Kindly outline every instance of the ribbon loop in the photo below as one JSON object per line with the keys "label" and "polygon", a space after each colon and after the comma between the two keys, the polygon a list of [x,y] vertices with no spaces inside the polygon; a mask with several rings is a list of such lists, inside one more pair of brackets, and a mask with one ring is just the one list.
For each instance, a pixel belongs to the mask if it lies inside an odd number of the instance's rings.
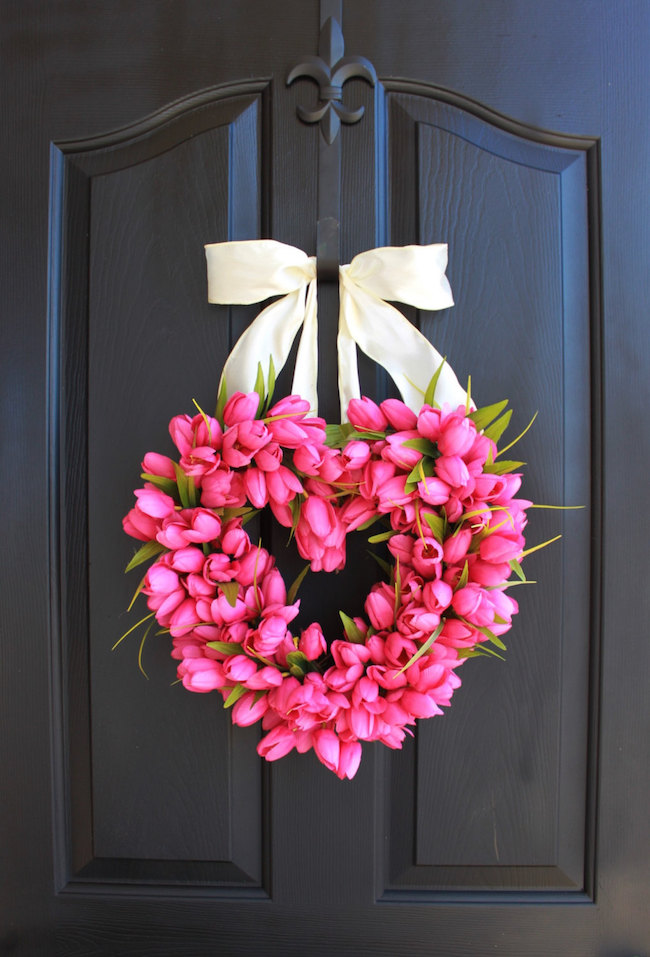
{"label": "ribbon loop", "polygon": [[[447,244],[433,244],[425,246],[386,247],[370,250],[356,256],[350,264],[340,268],[340,311],[338,341],[339,367],[339,391],[342,421],[350,399],[360,396],[356,346],[389,372],[407,405],[416,413],[421,407],[428,384],[444,358],[419,331],[386,299],[404,302],[421,309],[438,310],[453,306],[452,292],[445,273],[447,262]],[[467,402],[467,394],[460,385],[451,367],[445,362],[436,389],[436,402],[456,405]]]}
{"label": "ribbon loop", "polygon": [[[434,347],[388,300],[404,302],[421,309],[438,310],[453,306],[451,289],[445,273],[447,262],[447,244],[433,244],[426,246],[386,247],[365,251],[339,269],[340,298],[338,356],[341,421],[345,421],[349,400],[360,396],[357,359],[357,347],[389,372],[407,405],[416,412],[421,408],[427,385],[444,359]],[[278,295],[282,297],[262,310],[241,336],[227,359],[222,375],[226,379],[229,391],[249,391],[256,377],[259,362],[266,363],[271,355],[277,372],[285,365],[298,330],[302,327],[293,380],[293,391],[309,401],[312,412],[317,415],[317,318],[316,259],[293,247],[269,239],[206,245],[208,276],[208,298],[210,302],[251,304]],[[459,405],[468,399],[449,364],[445,364],[437,381],[436,402]]]}
{"label": "ribbon loop", "polygon": [[226,380],[229,392],[251,390],[257,374],[258,363],[265,367],[271,355],[278,374],[285,364],[298,331],[303,328],[297,356],[292,390],[309,401],[312,411],[317,414],[317,339],[316,260],[295,247],[270,240],[253,240],[210,244],[205,247],[208,269],[208,302],[224,304],[251,304],[278,295],[282,297],[262,310],[239,338],[225,363],[221,378]]}

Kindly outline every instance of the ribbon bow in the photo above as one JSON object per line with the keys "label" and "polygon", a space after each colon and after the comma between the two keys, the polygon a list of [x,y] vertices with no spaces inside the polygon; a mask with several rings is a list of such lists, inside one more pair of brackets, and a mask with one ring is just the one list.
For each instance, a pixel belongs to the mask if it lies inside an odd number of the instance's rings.
{"label": "ribbon bow", "polygon": [[[447,244],[434,244],[426,246],[384,247],[363,252],[339,268],[340,300],[338,340],[339,388],[342,422],[350,399],[360,397],[356,347],[389,371],[406,404],[418,412],[428,383],[444,359],[429,342],[387,299],[403,302],[425,310],[444,309],[454,304],[446,275]],[[250,391],[257,374],[258,364],[271,356],[278,373],[286,362],[298,331],[303,327],[294,370],[293,391],[309,401],[311,410],[317,415],[317,323],[316,260],[295,247],[272,240],[253,240],[210,244],[205,247],[208,266],[208,301],[215,304],[251,304],[278,295],[282,297],[263,309],[237,341],[224,366],[222,377],[226,378],[229,391]],[[436,389],[436,401],[459,405],[468,399],[449,364],[443,365]]]}

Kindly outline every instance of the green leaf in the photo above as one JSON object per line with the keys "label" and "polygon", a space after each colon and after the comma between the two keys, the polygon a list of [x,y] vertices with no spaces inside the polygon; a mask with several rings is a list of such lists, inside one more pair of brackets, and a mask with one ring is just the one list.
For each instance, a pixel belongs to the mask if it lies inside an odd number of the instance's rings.
{"label": "green leaf", "polygon": [[248,689],[243,685],[238,683],[234,686],[224,703],[223,708],[229,708],[246,693]]}
{"label": "green leaf", "polygon": [[241,645],[235,642],[212,641],[207,643],[207,647],[217,651],[228,656],[243,653]]}
{"label": "green leaf", "polygon": [[489,641],[497,647],[502,650],[507,650],[506,646],[501,639],[488,628],[484,626],[478,626],[474,625],[474,627],[487,637]]}
{"label": "green leaf", "polygon": [[295,651],[287,654],[286,659],[289,666],[290,673],[294,676],[299,678],[304,676],[311,668],[309,660],[305,654],[299,651]]}
{"label": "green leaf", "polygon": [[211,427],[210,422],[205,412],[199,405],[195,398],[193,398],[192,401],[202,417],[207,430],[209,442],[212,442]]}
{"label": "green leaf", "polygon": [[418,462],[411,471],[407,477],[405,484],[405,492],[413,491],[418,485],[419,481],[424,481],[427,477],[431,477],[435,474],[434,463],[429,459],[425,459]]}
{"label": "green leaf", "polygon": [[461,574],[455,590],[458,590],[463,588],[467,585],[469,577],[469,565],[467,560],[464,565],[463,570]]}
{"label": "green leaf", "polygon": [[438,381],[441,373],[446,361],[446,355],[430,380],[424,395],[424,405],[428,405],[432,407],[437,407],[437,403],[435,403],[435,393]]}
{"label": "green leaf", "polygon": [[138,627],[146,621],[155,616],[153,611],[151,613],[144,617],[125,632],[112,647],[111,650],[112,651],[130,634]]}
{"label": "green leaf", "polygon": [[502,661],[505,661],[504,657],[485,644],[479,644],[471,648],[457,649],[457,657],[462,659],[481,656],[486,656],[495,657]]}
{"label": "green leaf", "polygon": [[287,546],[291,541],[295,533],[300,517],[302,501],[300,495],[298,495],[288,503],[292,516],[292,524],[288,541]]}
{"label": "green leaf", "polygon": [[539,412],[535,412],[535,413],[530,421],[523,431],[512,441],[506,446],[497,453],[499,455],[511,448],[522,438],[531,427],[535,420]]}
{"label": "green leaf", "polygon": [[340,424],[328,424],[325,429],[326,435],[325,444],[331,448],[341,448],[346,442]]}
{"label": "green leaf", "polygon": [[561,534],[559,534],[551,539],[532,547],[525,550],[522,554],[522,558],[527,556],[557,541],[563,537]]}
{"label": "green leaf", "polygon": [[372,517],[358,526],[357,525],[356,531],[363,531],[369,528],[378,521],[385,517],[378,514]]}
{"label": "green leaf", "polygon": [[169,478],[148,473],[141,473],[141,478],[146,481],[152,484],[159,489],[172,497],[176,497],[177,493],[177,486],[175,481]]}
{"label": "green leaf", "polygon": [[416,661],[422,656],[427,653],[440,634],[444,626],[444,621],[442,620],[435,630],[406,664],[397,674],[398,677],[400,675],[405,671]]}
{"label": "green leaf", "polygon": [[516,559],[512,559],[509,563],[511,569],[515,574],[519,580],[523,583],[527,581],[525,574],[520,564]]}
{"label": "green leaf", "polygon": [[371,536],[367,539],[370,544],[375,544],[383,542],[388,540],[392,537],[399,533],[395,530],[391,530]]}
{"label": "green leaf", "polygon": [[241,520],[242,527],[244,526],[258,515],[261,509],[249,509],[242,517],[242,522]]}
{"label": "green leaf", "polygon": [[130,612],[138,596],[141,592],[143,587],[146,575],[142,577],[135,591],[127,609],[127,613]]}
{"label": "green leaf", "polygon": [[259,398],[258,409],[257,408],[256,419],[260,416],[264,405],[265,393],[265,389],[264,376],[261,363],[258,361],[257,374],[254,386],[253,391],[257,393]]}
{"label": "green leaf", "polygon": [[425,512],[423,516],[434,538],[437,541],[442,544],[444,538],[445,528],[445,520],[440,516],[431,513]]}
{"label": "green leaf", "polygon": [[231,607],[235,607],[239,591],[239,583],[232,581],[228,582],[217,582],[216,585],[222,591]]}
{"label": "green leaf", "polygon": [[367,550],[369,555],[373,558],[386,574],[390,579],[392,572],[392,566],[385,560],[371,551]]}
{"label": "green leaf", "polygon": [[396,558],[394,569],[394,591],[395,595],[394,606],[394,620],[396,620],[399,609],[401,605],[401,575],[399,558]]}
{"label": "green leaf", "polygon": [[491,439],[496,443],[497,443],[509,425],[512,415],[512,410],[510,409],[501,416],[488,427],[484,431],[484,435]]}
{"label": "green leaf", "polygon": [[269,356],[269,364],[267,382],[267,393],[265,407],[265,413],[271,405],[275,389],[276,377],[276,373],[272,353]]}
{"label": "green leaf", "polygon": [[221,516],[223,523],[227,522],[232,518],[245,516],[254,510],[249,506],[243,506],[239,507],[225,507],[216,510]]}
{"label": "green leaf", "polygon": [[481,408],[469,413],[468,417],[475,423],[478,432],[484,429],[505,410],[509,400],[504,400]]}
{"label": "green leaf", "polygon": [[145,642],[153,626],[153,622],[150,622],[144,633],[139,647],[138,658],[138,665],[139,669],[145,678],[148,680],[150,679],[144,669],[142,662],[142,654]]}
{"label": "green leaf", "polygon": [[227,386],[225,376],[222,375],[219,386],[217,403],[215,411],[215,417],[223,428],[224,425],[223,412],[228,399]]}
{"label": "green leaf", "polygon": [[187,476],[187,489],[188,499],[190,503],[190,507],[195,507],[198,502],[198,491],[193,476]]}
{"label": "green leaf", "polygon": [[183,508],[187,508],[191,507],[190,503],[188,483],[188,478],[178,463],[173,462],[173,465],[176,476],[176,481],[180,502]]}
{"label": "green leaf", "polygon": [[310,564],[307,564],[297,576],[289,588],[287,596],[287,605],[291,605],[295,600],[299,589],[306,575],[310,569]]}
{"label": "green leaf", "polygon": [[139,548],[128,563],[125,569],[125,573],[127,573],[137,566],[159,554],[166,551],[165,547],[157,541],[148,541]]}
{"label": "green leaf", "polygon": [[386,433],[374,430],[355,429],[347,434],[346,441],[357,440],[381,440],[386,438]]}
{"label": "green leaf", "polygon": [[407,448],[411,448],[416,450],[431,458],[438,457],[440,453],[434,444],[428,439],[424,438],[408,439],[401,443],[401,445]]}
{"label": "green leaf", "polygon": [[483,473],[500,475],[515,472],[527,463],[521,461],[503,460],[488,465],[487,462],[483,467]]}
{"label": "green leaf", "polygon": [[342,611],[338,611],[343,624],[348,640],[354,643],[364,643],[365,637],[356,624],[349,616]]}

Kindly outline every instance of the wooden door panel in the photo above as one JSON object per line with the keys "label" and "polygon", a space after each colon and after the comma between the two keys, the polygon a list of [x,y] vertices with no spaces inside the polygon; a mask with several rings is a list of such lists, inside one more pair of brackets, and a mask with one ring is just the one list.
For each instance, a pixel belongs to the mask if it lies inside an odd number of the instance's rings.
{"label": "wooden door panel", "polygon": [[150,681],[136,668],[136,647],[127,640],[110,655],[106,652],[138,618],[124,614],[139,576],[120,572],[133,550],[119,531],[146,450],[172,451],[166,423],[196,400],[212,409],[221,366],[234,338],[227,308],[218,313],[206,303],[204,242],[259,235],[261,218],[262,82],[251,96],[217,90],[179,105],[129,131],[83,143],[63,144],[53,154],[56,211],[51,256],[60,297],[54,304],[52,352],[61,358],[60,372],[53,370],[53,388],[62,394],[61,419],[53,422],[52,448],[61,467],[60,527],[68,530],[53,545],[64,557],[59,603],[68,613],[61,627],[61,763],[57,769],[61,813],[62,875],[69,859],[68,880],[183,883],[194,882],[259,887],[262,880],[262,768],[255,751],[258,730],[243,731],[235,743],[228,715],[215,703],[177,688],[169,638],[150,636],[139,657]]}
{"label": "wooden door panel", "polygon": [[[419,723],[414,754],[405,765],[401,755],[393,759],[391,833],[401,833],[390,853],[390,888],[580,891],[593,877],[585,873],[584,841],[590,812],[586,796],[594,791],[588,775],[589,731],[596,688],[589,684],[589,660],[593,655],[592,609],[597,605],[598,567],[592,561],[592,530],[597,534],[598,476],[592,499],[592,437],[599,422],[592,420],[592,355],[597,355],[600,334],[598,299],[589,295],[598,271],[597,197],[599,192],[593,140],[557,136],[507,123],[486,109],[447,92],[388,83],[391,243],[433,242],[443,235],[450,248],[448,275],[455,291],[455,307],[435,314],[423,315],[419,323],[439,351],[448,356],[461,380],[472,373],[472,391],[479,404],[516,396],[514,436],[540,411],[532,429],[512,453],[528,462],[522,494],[537,502],[586,506],[579,512],[531,512],[529,543],[545,541],[562,531],[563,541],[530,559],[527,575],[540,581],[530,589],[522,587],[516,593],[522,611],[508,637],[508,663],[470,662],[462,668],[463,687],[454,695],[453,719]],[[396,818],[411,799],[409,842],[403,840],[404,824],[395,832]]]}

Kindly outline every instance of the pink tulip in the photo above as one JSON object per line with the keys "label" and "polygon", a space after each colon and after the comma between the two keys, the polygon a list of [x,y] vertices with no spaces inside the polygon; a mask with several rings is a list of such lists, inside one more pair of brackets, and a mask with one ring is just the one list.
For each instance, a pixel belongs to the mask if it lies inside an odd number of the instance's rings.
{"label": "pink tulip", "polygon": [[350,400],[347,412],[349,420],[355,427],[361,431],[377,431],[382,432],[386,430],[388,421],[379,406],[370,399],[364,396],[360,399],[354,398]]}
{"label": "pink tulip", "polygon": [[254,458],[256,465],[265,472],[272,472],[279,468],[283,459],[283,454],[282,450],[278,444],[274,442],[270,443],[256,452]]}
{"label": "pink tulip", "polygon": [[440,434],[437,440],[438,447],[443,456],[462,456],[469,452],[473,445],[476,437],[476,428],[472,420],[466,417],[463,410],[463,414],[455,413],[444,416],[441,422]]}
{"label": "pink tulip", "polygon": [[434,468],[437,476],[444,482],[456,488],[463,486],[468,482],[470,476],[465,462],[457,455],[450,456],[442,456],[436,460]]}
{"label": "pink tulip", "polygon": [[176,571],[183,572],[201,572],[206,562],[206,558],[201,549],[191,545],[177,550],[170,554],[170,564]]}
{"label": "pink tulip", "polygon": [[223,663],[223,672],[228,681],[236,683],[244,682],[257,672],[257,666],[252,659],[243,654],[238,654],[227,657]]}
{"label": "pink tulip", "polygon": [[393,627],[395,615],[395,596],[394,589],[384,583],[373,586],[372,590],[366,599],[364,606],[373,627],[377,630],[381,630]]}
{"label": "pink tulip", "polygon": [[398,431],[415,429],[417,424],[417,415],[399,399],[391,398],[383,401],[380,405],[380,409],[392,427]]}
{"label": "pink tulip", "polygon": [[271,407],[267,414],[268,418],[272,418],[278,416],[290,416],[301,420],[310,410],[308,401],[297,395],[291,395],[280,400]]}
{"label": "pink tulip", "polygon": [[259,584],[263,580],[273,567],[273,558],[269,555],[268,551],[260,546],[251,546],[247,553],[240,558],[238,565],[238,569],[235,576],[237,581],[244,586],[251,586],[256,579]]}
{"label": "pink tulip", "polygon": [[296,743],[294,734],[285,724],[278,724],[257,744],[257,751],[260,756],[268,761],[272,761],[277,760],[287,755],[294,747]]}
{"label": "pink tulip", "polygon": [[427,718],[443,713],[432,698],[427,695],[411,689],[405,689],[399,700],[402,707],[411,715],[416,718]]}
{"label": "pink tulip", "polygon": [[443,553],[444,561],[448,564],[459,564],[464,562],[472,540],[472,533],[470,529],[464,528],[452,536],[447,537],[443,544]]}
{"label": "pink tulip", "polygon": [[207,658],[190,658],[182,661],[178,668],[178,674],[185,688],[190,691],[204,693],[221,688],[227,683],[223,673],[221,663]]}
{"label": "pink tulip", "polygon": [[254,691],[267,690],[281,686],[283,678],[281,673],[276,666],[266,666],[259,669],[249,678],[245,682],[246,687]]}
{"label": "pink tulip", "polygon": [[256,392],[245,394],[236,391],[227,401],[223,411],[223,416],[224,422],[227,427],[231,427],[241,422],[255,420],[260,400]]}
{"label": "pink tulip", "polygon": [[482,627],[490,625],[494,619],[494,610],[486,592],[478,585],[471,583],[456,591],[453,597],[452,606],[459,616],[466,619],[471,623]]}
{"label": "pink tulip", "polygon": [[221,520],[211,511],[200,507],[192,510],[189,523],[190,527],[186,533],[186,540],[189,542],[207,542],[215,540],[218,537],[221,530]]}
{"label": "pink tulip", "polygon": [[525,544],[523,537],[517,534],[509,534],[506,526],[499,531],[488,535],[480,541],[479,552],[481,559],[488,562],[499,563],[507,562],[520,556]]}
{"label": "pink tulip", "polygon": [[366,442],[358,440],[353,440],[348,443],[341,452],[341,463],[344,470],[353,470],[362,468],[369,461],[370,455],[370,448]]}
{"label": "pink tulip", "polygon": [[441,505],[447,505],[450,495],[450,488],[448,484],[440,478],[432,477],[428,477],[418,483],[418,494],[422,501],[430,505],[436,506]]}
{"label": "pink tulip", "polygon": [[423,590],[423,600],[427,609],[435,614],[440,615],[451,603],[453,596],[453,590],[447,583],[441,580],[435,580],[425,583]]}
{"label": "pink tulip", "polygon": [[250,726],[260,719],[264,715],[268,708],[268,701],[266,695],[261,697],[256,700],[256,693],[253,691],[242,696],[235,704],[232,711],[232,723],[238,726],[243,727]]}
{"label": "pink tulip", "polygon": [[294,467],[299,471],[309,475],[315,475],[319,474],[319,469],[323,463],[325,450],[317,445],[304,443],[295,450],[293,461]]}
{"label": "pink tulip", "polygon": [[169,622],[170,631],[173,637],[178,637],[187,633],[193,629],[199,620],[194,599],[188,597],[180,603],[171,615]]}
{"label": "pink tulip", "polygon": [[351,779],[355,776],[360,764],[362,753],[361,743],[354,741],[346,741],[340,740],[339,760],[335,772],[340,779]]}
{"label": "pink tulip", "polygon": [[424,577],[428,579],[440,578],[442,571],[443,550],[441,545],[432,537],[424,536],[426,537],[416,539],[413,546],[412,563],[415,570]]}
{"label": "pink tulip", "polygon": [[429,439],[434,442],[436,442],[440,433],[441,423],[441,410],[433,409],[429,406],[423,406],[418,415],[417,426],[417,431],[421,436]]}
{"label": "pink tulip", "polygon": [[406,431],[396,432],[387,436],[386,444],[381,453],[382,458],[395,464],[401,469],[409,472],[421,461],[423,454],[419,451],[404,444],[408,441],[419,438],[418,434],[416,430],[408,430]]}
{"label": "pink tulip", "polygon": [[301,632],[298,648],[310,661],[314,661],[327,651],[327,643],[320,627],[317,623],[313,623]]}
{"label": "pink tulip", "polygon": [[224,527],[223,533],[221,537],[221,548],[223,552],[236,558],[240,558],[248,552],[251,547],[251,542],[249,536],[241,526],[240,520],[235,519],[228,522]]}
{"label": "pink tulip", "polygon": [[268,495],[266,483],[265,472],[258,468],[250,467],[244,474],[244,486],[248,497],[252,504],[257,508],[262,508],[268,503]]}
{"label": "pink tulip", "polygon": [[274,471],[266,473],[266,484],[269,498],[273,501],[282,505],[286,504],[294,498],[299,493],[303,492],[303,487],[299,479],[291,470],[284,466],[280,465],[278,469]]}
{"label": "pink tulip", "polygon": [[328,769],[337,772],[340,756],[340,746],[339,739],[335,732],[327,729],[317,730],[313,735],[313,744],[314,750],[318,758]]}
{"label": "pink tulip", "polygon": [[142,464],[143,471],[150,474],[165,477],[176,481],[176,475],[172,459],[167,456],[153,452],[149,452],[144,457]]}
{"label": "pink tulip", "polygon": [[155,539],[160,529],[160,523],[156,520],[146,514],[136,506],[123,518],[122,522],[124,531],[129,535],[141,541],[150,541]]}

